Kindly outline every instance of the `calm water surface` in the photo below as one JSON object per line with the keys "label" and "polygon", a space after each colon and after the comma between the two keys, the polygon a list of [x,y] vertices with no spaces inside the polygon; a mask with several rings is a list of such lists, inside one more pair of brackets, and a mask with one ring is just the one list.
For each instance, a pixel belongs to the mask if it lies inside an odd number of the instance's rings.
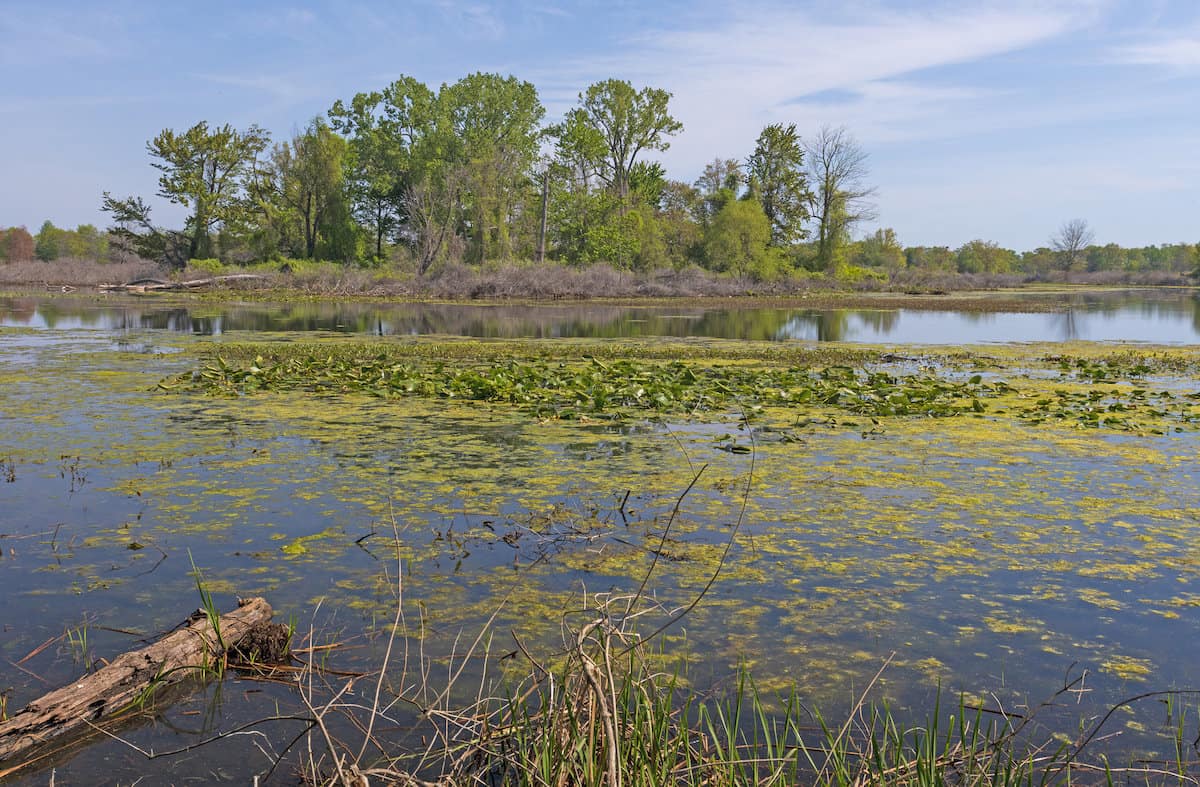
{"label": "calm water surface", "polygon": [[[319,642],[349,643],[331,657],[337,668],[366,671],[378,665],[395,602],[395,558],[403,561],[409,620],[430,656],[451,653],[502,603],[495,628],[507,651],[513,632],[541,655],[555,652],[563,620],[578,621],[583,595],[634,590],[661,546],[651,590],[663,610],[646,618],[657,623],[703,588],[736,522],[742,529],[718,584],[668,640],[670,650],[696,653],[689,678],[700,688],[722,687],[738,664],[750,662],[763,689],[790,687],[834,717],[891,656],[878,696],[923,715],[939,685],[1018,708],[1052,696],[1068,672],[1089,671],[1079,703],[1057,709],[1075,723],[1140,690],[1200,686],[1200,442],[1194,432],[1143,437],[1101,432],[1066,432],[973,419],[900,422],[867,439],[855,423],[839,429],[765,430],[754,436],[754,456],[720,450],[751,439],[732,416],[685,423],[538,423],[505,408],[298,394],[219,399],[154,391],[157,381],[194,365],[190,349],[223,334],[289,331],[524,337],[681,336],[784,340],[938,343],[1087,339],[1195,343],[1197,302],[1186,294],[1128,293],[1075,302],[1067,313],[1035,314],[569,307],[202,304],[158,309],[151,301],[28,298],[0,300],[0,683],[12,710],[96,663],[176,624],[197,606],[193,561],[225,609],[238,597],[261,594]],[[252,737],[149,762],[118,742],[102,742],[59,765],[59,783],[84,783],[101,767],[115,779],[246,783],[269,762]],[[132,741],[161,750],[188,745],[218,730],[298,708],[290,688],[230,679],[170,708],[157,723],[126,731]],[[1161,730],[1161,714],[1140,710],[1120,718],[1114,729],[1130,737]],[[700,464],[707,467],[663,539],[672,507]],[[283,723],[262,728],[277,745],[299,731]],[[514,662],[495,659],[493,675]]]}
{"label": "calm water surface", "polygon": [[560,305],[482,305],[323,303],[278,304],[243,303],[190,305],[172,300],[159,305],[149,298],[72,299],[0,298],[0,327],[27,327],[55,330],[85,329],[109,332],[168,331],[208,336],[261,331],[332,332],[395,336],[436,334],[501,338],[622,338],[664,336],[779,341],[923,344],[1059,341],[1125,341],[1188,345],[1200,341],[1200,298],[1188,291],[1144,290],[1039,297],[1051,299],[1061,307],[1054,312],[1004,313],[902,309],[880,310],[858,309],[814,310],[801,308],[641,307],[582,304]]}

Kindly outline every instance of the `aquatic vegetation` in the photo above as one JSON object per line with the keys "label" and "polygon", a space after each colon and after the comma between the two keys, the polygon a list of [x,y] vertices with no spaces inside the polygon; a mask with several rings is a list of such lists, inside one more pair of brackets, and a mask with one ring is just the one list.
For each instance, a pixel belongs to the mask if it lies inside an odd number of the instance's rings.
{"label": "aquatic vegetation", "polygon": [[[1138,678],[1114,656],[1148,667],[1144,682],[1187,685],[1195,675],[1190,645],[1199,634],[1191,585],[1200,581],[1200,490],[1189,349],[1059,348],[1058,355],[1098,364],[1109,354],[1128,356],[1105,374],[1065,375],[1043,346],[946,350],[828,350],[717,342],[294,341],[283,335],[255,344],[214,344],[184,337],[173,356],[61,345],[36,348],[29,363],[0,365],[6,417],[23,439],[0,446],[17,476],[0,488],[5,504],[24,513],[0,538],[14,609],[49,611],[24,617],[0,648],[13,663],[86,610],[126,629],[171,625],[196,596],[186,551],[205,567],[204,585],[214,596],[260,594],[298,615],[337,609],[331,629],[369,642],[340,663],[355,671],[376,654],[396,601],[379,565],[393,556],[388,522],[395,517],[413,614],[405,629],[438,658],[453,648],[455,638],[495,613],[496,632],[551,665],[564,620],[576,620],[585,598],[632,591],[657,559],[649,626],[663,622],[709,580],[735,520],[745,521],[713,592],[645,663],[670,676],[684,653],[701,654],[679,678],[683,687],[711,691],[746,664],[764,696],[790,692],[835,714],[846,709],[848,686],[864,686],[890,651],[898,652],[875,694],[900,722],[923,716],[933,684],[1014,704],[1054,692],[1056,677],[1073,661],[1090,670],[1082,714]],[[707,466],[669,530],[665,526],[678,491]],[[93,626],[87,647],[108,654],[121,638]],[[69,679],[65,666],[35,660],[26,665],[51,680]],[[33,679],[8,670],[19,697]],[[1129,717],[1156,733],[1153,713]],[[71,491],[72,464],[87,482]],[[512,672],[511,658],[486,668]]]}
{"label": "aquatic vegetation", "polygon": [[624,359],[604,361],[594,357],[580,363],[511,360],[500,364],[482,366],[433,363],[397,363],[386,354],[289,356],[282,359],[258,355],[249,363],[233,364],[220,355],[194,373],[159,383],[163,391],[181,387],[213,394],[248,394],[256,392],[299,390],[315,393],[359,393],[390,397],[410,396],[509,403],[535,416],[569,419],[621,417],[636,413],[687,414],[738,409],[752,413],[768,405],[831,408],[867,417],[905,415],[944,417],[986,411],[982,399],[1009,391],[1002,381],[984,382],[980,374],[962,382],[922,373],[900,375],[835,366],[816,369],[758,367],[672,362],[653,364]]}
{"label": "aquatic vegetation", "polygon": [[[786,359],[748,349],[741,357],[734,348],[722,347],[716,359],[706,359],[692,347],[683,360],[656,361],[620,355],[621,345],[602,345],[604,358],[587,345],[575,347],[575,355],[537,343],[402,343],[385,345],[352,341],[329,345],[244,345],[221,349],[198,369],[158,383],[161,390],[201,391],[213,395],[246,395],[258,392],[298,390],[316,394],[362,394],[392,398],[409,396],[508,404],[538,418],[601,419],[734,412],[756,416],[764,408],[786,408],[807,422],[839,426],[838,412],[870,418],[870,424],[848,423],[868,437],[885,429],[877,419],[893,416],[948,417],[1007,414],[1034,424],[1052,423],[1154,434],[1193,428],[1200,422],[1200,393],[1162,384],[1155,388],[1143,377],[1155,367],[1127,353],[1122,364],[1081,358],[1073,362],[1060,355],[1045,359],[1063,368],[1088,370],[1079,381],[1053,383],[1018,371],[1008,379],[976,373],[963,378],[948,372],[954,358],[940,364],[935,357],[913,358],[879,353],[863,365],[821,364],[822,356],[805,357],[793,351]],[[1138,384],[1109,384],[1128,377],[1138,378]],[[514,348],[529,357],[511,357]],[[640,343],[627,355],[636,357]]]}

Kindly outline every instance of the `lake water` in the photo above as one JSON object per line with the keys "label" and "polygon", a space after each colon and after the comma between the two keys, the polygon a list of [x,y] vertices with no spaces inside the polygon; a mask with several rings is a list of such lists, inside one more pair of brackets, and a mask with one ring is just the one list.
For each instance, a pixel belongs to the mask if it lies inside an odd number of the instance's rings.
{"label": "lake water", "polygon": [[169,299],[114,297],[95,299],[0,298],[0,327],[28,327],[61,330],[84,329],[118,333],[154,330],[213,336],[251,332],[329,332],[397,336],[437,334],[497,338],[577,338],[702,337],[741,340],[918,344],[1087,341],[1123,341],[1177,344],[1200,343],[1200,297],[1188,290],[1143,290],[1036,296],[1034,303],[1051,303],[1055,311],[1026,313],[938,310],[936,297],[924,298],[921,308],[881,309],[732,308],[720,306],[521,305],[396,304],[315,302],[294,304],[192,302]]}
{"label": "lake water", "polygon": [[[897,419],[876,430],[864,417],[807,425],[796,415],[746,431],[737,413],[620,423],[539,421],[501,405],[290,392],[225,398],[155,390],[158,380],[196,368],[196,354],[216,337],[244,340],[338,333],[538,337],[698,337],[933,344],[1078,340],[1197,343],[1196,302],[1189,294],[1137,292],[1071,300],[1071,312],[1016,314],[555,306],[272,305],[174,302],[161,309],[148,299],[8,298],[0,304],[0,684],[11,712],[44,691],[176,624],[199,604],[193,564],[226,610],[237,596],[265,595],[306,644],[332,644],[331,667],[367,672],[381,661],[395,605],[396,558],[402,560],[407,631],[441,670],[494,612],[495,655],[479,660],[494,675],[517,669],[512,637],[547,659],[561,646],[561,627],[603,596],[636,590],[657,555],[648,589],[658,608],[645,617],[650,628],[701,593],[735,528],[738,533],[717,583],[689,617],[668,631],[665,649],[692,654],[688,678],[698,688],[721,690],[739,664],[749,664],[764,691],[789,689],[836,718],[889,657],[892,661],[872,696],[921,717],[939,690],[1026,711],[1086,670],[1083,690],[1043,714],[1079,726],[1121,699],[1150,689],[1200,687],[1200,438],[1190,429],[1156,435],[1066,428],[997,418]],[[58,764],[60,782],[86,783],[99,767],[115,779],[247,783],[298,730],[281,722],[262,725],[263,739],[245,735],[152,762],[122,743],[103,741]],[[228,679],[170,708],[158,722],[123,732],[130,741],[159,751],[193,744],[217,731],[298,708],[292,687]],[[1112,726],[1135,751],[1160,753],[1163,714],[1154,706],[1120,714]],[[1194,374],[1155,371],[1138,384],[1153,390],[1196,390]],[[673,519],[670,512],[701,466],[705,468]]]}

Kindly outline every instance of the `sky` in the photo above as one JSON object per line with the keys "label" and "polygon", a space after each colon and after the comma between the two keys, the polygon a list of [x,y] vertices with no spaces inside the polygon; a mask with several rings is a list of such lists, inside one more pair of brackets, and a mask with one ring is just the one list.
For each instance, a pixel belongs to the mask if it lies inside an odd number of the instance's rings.
{"label": "sky", "polygon": [[201,120],[243,128],[257,123],[282,141],[340,99],[382,87],[407,74],[435,87],[478,71],[515,75],[536,85],[551,122],[573,106],[589,83],[613,77],[668,90],[683,130],[657,158],[673,179],[693,181],[714,157],[746,159],[761,128],[774,122],[795,123],[802,137],[826,126],[845,126],[866,152],[878,219],[859,231],[891,226],[903,244],[956,246],[980,238],[1022,251],[1046,245],[1065,220],[1088,220],[1098,242],[1135,246],[1200,240],[1200,0],[686,0],[682,1],[406,0],[399,2],[81,2],[0,0],[0,226],[108,224],[99,207],[103,191],[148,198],[160,223],[181,223],[184,212],[160,199],[145,143],[165,127],[182,131]]}

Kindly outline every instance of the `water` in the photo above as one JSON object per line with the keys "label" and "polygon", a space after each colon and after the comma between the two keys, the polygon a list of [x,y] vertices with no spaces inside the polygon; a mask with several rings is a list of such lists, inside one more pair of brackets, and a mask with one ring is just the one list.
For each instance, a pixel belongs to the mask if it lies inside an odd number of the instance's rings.
{"label": "water", "polygon": [[[383,658],[385,626],[395,612],[396,553],[402,561],[407,624],[431,658],[459,652],[497,608],[495,674],[517,669],[511,636],[546,659],[559,648],[563,621],[578,623],[586,598],[635,590],[660,552],[647,588],[661,608],[644,618],[649,629],[702,592],[735,526],[739,533],[718,581],[692,614],[668,631],[667,650],[694,653],[689,679],[699,688],[719,687],[747,660],[764,691],[790,687],[835,718],[887,658],[893,658],[875,696],[921,716],[939,685],[1013,709],[1051,697],[1068,675],[1089,671],[1080,702],[1055,709],[1072,725],[1141,690],[1200,685],[1194,654],[1200,642],[1200,442],[1194,432],[1147,436],[1024,425],[1000,419],[901,419],[874,435],[862,418],[835,429],[769,422],[751,437],[731,414],[684,423],[541,423],[502,406],[282,393],[225,399],[153,390],[160,379],[194,367],[192,350],[221,335],[246,339],[337,332],[490,336],[693,336],[811,341],[804,312],[785,309],[685,310],[575,305],[569,307],[177,304],[160,310],[147,300],[5,299],[0,334],[0,681],[11,711],[97,662],[173,626],[198,605],[193,563],[224,609],[238,596],[263,595],[314,644],[337,643],[329,662],[337,669],[370,672]],[[59,781],[85,783],[99,766],[114,779],[245,783],[270,765],[253,738],[240,737],[153,762],[116,741],[104,741],[59,762]],[[214,732],[300,708],[292,687],[230,679],[171,707],[159,721],[122,732],[131,742],[160,751],[193,744]],[[1056,337],[999,331],[1049,325],[1064,314],[954,314],[901,312],[844,312],[834,333],[860,341],[1023,341]],[[1183,294],[1126,293],[1077,304],[1077,321],[1099,338],[1194,343],[1195,301]],[[1163,715],[1154,707],[1118,717],[1114,729],[1145,751],[1155,751]],[[284,721],[260,727],[276,750],[299,731]],[[1187,377],[1146,381],[1148,387],[1196,388]],[[753,455],[724,452],[723,436],[754,447]],[[672,518],[676,501],[702,465],[705,469]],[[925,339],[896,339],[919,323]]]}
{"label": "water", "polygon": [[100,299],[0,298],[0,326],[60,330],[86,329],[110,333],[164,331],[208,336],[273,331],[309,333],[326,332],[397,336],[436,334],[496,338],[579,338],[700,337],[742,340],[919,344],[1090,341],[1124,341],[1190,345],[1200,341],[1200,298],[1186,290],[1138,290],[1035,296],[1032,301],[1042,309],[1047,302],[1056,310],[1047,312],[995,312],[986,310],[937,310],[935,300],[925,299],[923,308],[814,310],[801,307],[635,306],[581,304],[559,305],[475,305],[344,303],[217,303],[114,296]]}

